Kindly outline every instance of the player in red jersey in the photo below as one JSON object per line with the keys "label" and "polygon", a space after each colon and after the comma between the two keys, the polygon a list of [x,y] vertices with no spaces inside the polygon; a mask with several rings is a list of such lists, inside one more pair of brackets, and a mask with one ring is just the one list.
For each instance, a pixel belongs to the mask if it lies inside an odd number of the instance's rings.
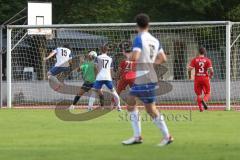
{"label": "player in red jersey", "polygon": [[133,61],[129,61],[128,59],[129,55],[130,54],[126,52],[122,53],[125,55],[126,59],[120,62],[118,70],[119,70],[118,75],[119,81],[118,79],[117,86],[117,93],[119,94],[124,90],[125,90],[127,86],[129,86],[131,87],[134,83],[136,75],[136,71],[135,73],[136,67],[136,63]]}
{"label": "player in red jersey", "polygon": [[[201,47],[199,50],[199,55],[192,60],[188,68],[188,71],[189,79],[191,79],[191,72],[194,68],[195,69],[194,88],[194,90],[197,96],[197,101],[199,108],[202,113],[203,109],[202,105],[203,105],[205,110],[209,109],[208,108],[206,102],[210,99],[211,91],[210,80],[212,77],[214,72],[213,69],[211,60],[205,56],[207,52],[205,48]],[[202,93],[204,93],[203,99],[202,97]]]}

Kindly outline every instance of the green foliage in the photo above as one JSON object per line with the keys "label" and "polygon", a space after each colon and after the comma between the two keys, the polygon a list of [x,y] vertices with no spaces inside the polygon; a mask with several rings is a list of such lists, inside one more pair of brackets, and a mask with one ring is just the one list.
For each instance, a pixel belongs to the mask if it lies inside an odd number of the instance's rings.
{"label": "green foliage", "polygon": [[27,7],[27,3],[26,0],[0,0],[0,24],[1,24],[10,18],[18,12],[26,7]]}
{"label": "green foliage", "polygon": [[[53,23],[89,23],[122,22],[133,22],[136,14],[141,13],[148,13],[153,21],[187,21],[210,20],[225,20],[240,21],[240,5],[239,0],[170,0],[147,0],[149,1],[143,0],[52,0],[53,6]],[[0,0],[0,21],[1,23],[9,18],[22,9],[27,6],[26,0]]]}
{"label": "green foliage", "polygon": [[115,22],[123,22],[124,20],[124,15],[127,11],[128,7],[125,4],[126,1],[122,0],[91,0],[73,1],[70,4],[71,1],[59,0],[61,1],[57,1],[53,2],[53,7],[55,4],[54,11],[54,15],[55,23],[94,23]]}

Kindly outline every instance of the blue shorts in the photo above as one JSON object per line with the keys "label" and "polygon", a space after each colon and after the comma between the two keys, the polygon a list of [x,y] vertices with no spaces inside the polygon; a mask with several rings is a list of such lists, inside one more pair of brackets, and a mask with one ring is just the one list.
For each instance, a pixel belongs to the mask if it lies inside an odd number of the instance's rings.
{"label": "blue shorts", "polygon": [[52,67],[49,71],[51,74],[52,75],[54,76],[60,74],[58,73],[66,72],[70,71],[70,68],[68,67]]}
{"label": "blue shorts", "polygon": [[112,90],[113,89],[113,85],[112,81],[105,80],[101,80],[99,81],[95,81],[94,86],[94,88],[98,90],[102,88],[103,85],[106,85],[108,89]]}
{"label": "blue shorts", "polygon": [[131,87],[130,91],[130,95],[138,97],[144,104],[150,104],[156,101],[156,92],[155,94],[157,83],[150,83],[148,84],[135,84]]}

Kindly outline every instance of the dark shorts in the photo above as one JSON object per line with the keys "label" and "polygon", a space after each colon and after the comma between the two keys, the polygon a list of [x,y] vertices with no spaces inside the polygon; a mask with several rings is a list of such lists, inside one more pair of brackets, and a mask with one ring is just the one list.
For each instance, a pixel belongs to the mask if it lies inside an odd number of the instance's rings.
{"label": "dark shorts", "polygon": [[150,83],[148,84],[135,84],[131,87],[130,91],[130,95],[138,97],[144,104],[150,104],[156,101],[156,92],[155,94],[157,83]]}
{"label": "dark shorts", "polygon": [[69,67],[53,67],[48,71],[52,74],[51,75],[55,76],[63,72],[67,72],[71,70],[70,69]]}
{"label": "dark shorts", "polygon": [[85,92],[89,92],[87,91],[91,90],[92,87],[93,89],[94,83],[92,83],[84,82],[82,86],[81,85],[81,90],[82,88]]}
{"label": "dark shorts", "polygon": [[99,80],[101,81],[96,81],[94,84],[94,88],[98,90],[102,88],[103,85],[106,85],[107,88],[111,90],[113,89],[113,82],[112,81],[104,80]]}

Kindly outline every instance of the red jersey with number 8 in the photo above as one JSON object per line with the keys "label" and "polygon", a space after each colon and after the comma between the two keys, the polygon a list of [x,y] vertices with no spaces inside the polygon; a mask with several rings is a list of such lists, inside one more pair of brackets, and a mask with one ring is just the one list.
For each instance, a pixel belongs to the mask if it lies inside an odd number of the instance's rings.
{"label": "red jersey with number 8", "polygon": [[191,67],[195,69],[195,75],[196,79],[198,77],[209,77],[208,73],[208,69],[212,67],[212,63],[210,59],[206,57],[202,56],[199,56],[195,58],[191,61],[190,66]]}

